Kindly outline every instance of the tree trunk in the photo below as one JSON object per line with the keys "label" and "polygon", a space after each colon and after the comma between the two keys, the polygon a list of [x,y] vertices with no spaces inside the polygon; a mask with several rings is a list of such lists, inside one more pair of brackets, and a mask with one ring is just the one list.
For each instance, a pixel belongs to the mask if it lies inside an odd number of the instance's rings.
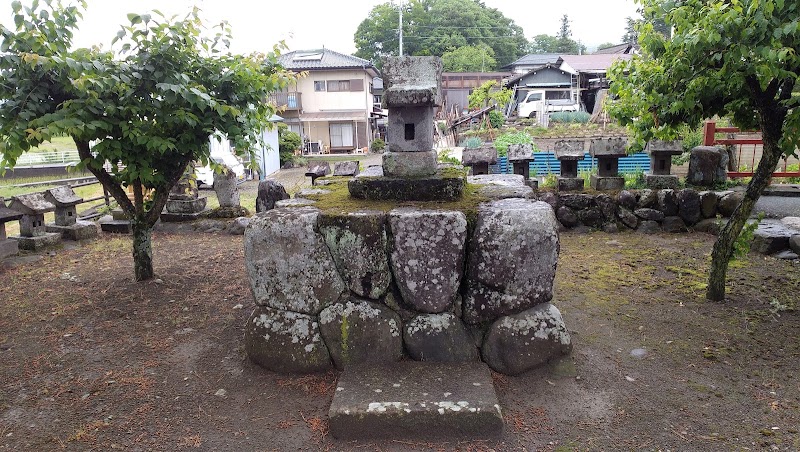
{"label": "tree trunk", "polygon": [[144,281],[154,278],[154,274],[152,258],[152,243],[151,239],[152,229],[145,221],[132,221],[133,241],[133,254],[135,278],[136,281]]}
{"label": "tree trunk", "polygon": [[706,295],[707,299],[713,301],[725,301],[725,292],[726,276],[728,265],[734,249],[734,245],[763,190],[769,185],[772,174],[777,166],[783,153],[779,143],[782,133],[783,118],[774,118],[774,121],[762,121],[762,130],[763,148],[762,157],[754,174],[746,190],[744,198],[731,215],[729,221],[721,231],[713,247],[711,266]]}

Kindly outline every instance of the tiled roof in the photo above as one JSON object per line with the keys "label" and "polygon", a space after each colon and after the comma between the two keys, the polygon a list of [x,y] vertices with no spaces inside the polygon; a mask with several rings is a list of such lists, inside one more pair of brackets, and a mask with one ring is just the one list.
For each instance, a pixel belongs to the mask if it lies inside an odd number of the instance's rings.
{"label": "tiled roof", "polygon": [[311,50],[298,50],[283,54],[279,57],[279,61],[284,68],[299,71],[303,70],[326,69],[374,68],[374,65],[368,60],[341,53],[328,49],[315,49]]}
{"label": "tiled roof", "polygon": [[503,68],[509,68],[514,66],[529,65],[537,65],[535,66],[543,65],[548,63],[555,64],[557,63],[560,56],[559,54],[529,54],[522,57],[510,64]]}
{"label": "tiled roof", "polygon": [[594,54],[625,54],[632,53],[633,46],[630,44],[621,44],[613,46],[599,49]]}
{"label": "tiled roof", "polygon": [[593,54],[589,55],[561,55],[563,62],[576,71],[580,72],[589,71],[606,71],[616,60],[628,60],[632,58],[632,55],[628,54]]}

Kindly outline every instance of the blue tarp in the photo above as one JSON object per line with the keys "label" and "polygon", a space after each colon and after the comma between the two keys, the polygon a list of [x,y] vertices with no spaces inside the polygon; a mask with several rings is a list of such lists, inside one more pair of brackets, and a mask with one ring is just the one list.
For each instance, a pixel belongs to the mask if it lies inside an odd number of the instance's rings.
{"label": "blue tarp", "polygon": [[[536,152],[534,155],[534,161],[530,163],[531,175],[540,176],[552,173],[555,174],[560,174],[560,163],[555,157],[554,153],[544,152]],[[636,153],[619,159],[619,173],[628,173],[642,171],[649,172],[650,160],[649,156],[644,153]],[[495,174],[503,174],[512,173],[512,167],[508,162],[506,157],[499,157],[497,164],[490,166],[490,173]],[[590,154],[586,152],[584,160],[578,161],[578,171],[591,171],[596,165],[596,159],[591,158]]]}

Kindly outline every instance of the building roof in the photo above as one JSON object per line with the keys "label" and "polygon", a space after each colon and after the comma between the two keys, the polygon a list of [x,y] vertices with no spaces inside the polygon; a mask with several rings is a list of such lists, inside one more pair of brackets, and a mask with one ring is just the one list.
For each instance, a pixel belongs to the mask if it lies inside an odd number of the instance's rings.
{"label": "building roof", "polygon": [[547,63],[556,64],[561,56],[558,54],[528,54],[505,66],[500,69],[509,69],[516,66],[529,65],[535,65],[537,66],[547,64]]}
{"label": "building roof", "polygon": [[9,209],[5,205],[4,197],[0,197],[0,224],[20,219],[23,215],[22,213]]}
{"label": "building roof", "polygon": [[576,72],[606,72],[613,63],[618,60],[630,60],[633,55],[625,54],[593,54],[589,55],[561,55],[564,65]]}
{"label": "building roof", "polygon": [[318,70],[347,69],[358,69],[371,70],[376,77],[377,71],[372,63],[368,60],[323,48],[324,49],[302,50],[293,51],[282,55],[277,59],[284,68],[295,71]]}
{"label": "building roof", "polygon": [[27,215],[34,215],[41,214],[52,211],[56,208],[54,205],[46,200],[41,192],[12,196],[9,208]]}
{"label": "building roof", "polygon": [[557,70],[562,72],[566,72],[557,65],[551,63],[547,63],[533,68],[527,72],[516,76],[507,80],[506,82],[506,86],[512,86],[525,77],[536,72],[540,71],[544,69],[548,69],[548,68]]}
{"label": "building roof", "polygon": [[70,186],[66,185],[63,185],[47,190],[44,194],[45,199],[49,202],[60,207],[64,207],[76,205],[83,202],[83,198],[76,195]]}
{"label": "building roof", "polygon": [[630,54],[634,52],[634,47],[632,44],[626,43],[599,49],[596,50],[595,54]]}

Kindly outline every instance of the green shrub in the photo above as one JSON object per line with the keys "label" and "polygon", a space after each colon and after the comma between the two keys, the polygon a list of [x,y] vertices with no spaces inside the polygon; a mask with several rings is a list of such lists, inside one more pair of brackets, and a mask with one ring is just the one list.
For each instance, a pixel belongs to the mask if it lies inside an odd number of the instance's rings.
{"label": "green shrub", "polygon": [[302,140],[299,134],[289,131],[288,126],[282,123],[278,123],[279,141],[279,156],[280,164],[282,165],[288,161],[292,161],[295,151],[301,147]]}
{"label": "green shrub", "polygon": [[469,149],[477,149],[483,147],[483,141],[481,138],[473,136],[465,139],[461,143],[461,147]]}
{"label": "green shrub", "polygon": [[451,149],[441,149],[437,155],[437,159],[439,163],[447,163],[459,165],[462,164],[460,160],[450,155]]}
{"label": "green shrub", "polygon": [[555,112],[550,114],[549,121],[555,123],[573,123],[586,124],[592,116],[586,112]]}
{"label": "green shrub", "polygon": [[386,143],[381,138],[377,138],[371,142],[370,151],[374,153],[378,153],[383,151],[386,147]]}
{"label": "green shrub", "polygon": [[[531,136],[524,132],[506,132],[497,136],[494,141],[494,146],[497,150],[499,157],[506,156],[508,147],[511,144],[533,144]],[[538,149],[534,144],[534,152],[538,151]]]}
{"label": "green shrub", "polygon": [[548,173],[543,179],[541,186],[542,187],[551,188],[555,188],[557,185],[557,181],[558,175],[554,173]]}
{"label": "green shrub", "polygon": [[645,174],[641,169],[637,169],[635,172],[627,173],[622,174],[625,180],[625,185],[624,185],[626,189],[642,189],[646,188]]}
{"label": "green shrub", "polygon": [[494,128],[499,128],[505,124],[505,117],[501,112],[496,110],[489,111],[488,117],[490,125]]}
{"label": "green shrub", "polygon": [[[787,165],[786,170],[788,172],[796,172],[800,171],[800,164],[790,164],[792,165]],[[786,178],[786,182],[790,184],[800,184],[800,177],[788,177],[790,178]]]}

